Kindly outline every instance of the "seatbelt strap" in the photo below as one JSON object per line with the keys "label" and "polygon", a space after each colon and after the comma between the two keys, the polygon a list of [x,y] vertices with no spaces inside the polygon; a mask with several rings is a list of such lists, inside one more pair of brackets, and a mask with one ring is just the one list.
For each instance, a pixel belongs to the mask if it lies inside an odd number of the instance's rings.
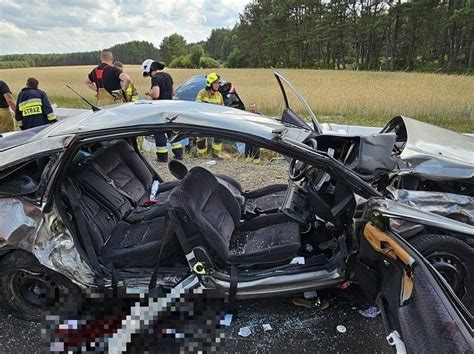
{"label": "seatbelt strap", "polygon": [[192,261],[188,255],[192,254],[192,249],[187,240],[186,237],[185,233],[179,220],[174,210],[169,210],[168,214],[172,223],[181,246],[182,247],[188,261]]}
{"label": "seatbelt strap", "polygon": [[230,284],[228,296],[229,306],[230,304],[230,310],[233,314],[237,314],[236,299],[237,290],[238,286],[238,278],[239,274],[238,265],[231,265],[230,280]]}
{"label": "seatbelt strap", "polygon": [[86,253],[91,264],[94,269],[99,273],[101,272],[101,268],[98,260],[96,252],[93,246],[91,238],[86,226],[87,224],[81,211],[79,203],[79,196],[74,186],[72,181],[68,178],[65,183],[65,187],[68,194],[74,198],[68,198],[75,215],[76,223],[78,227],[81,238],[82,238]]}
{"label": "seatbelt strap", "polygon": [[172,238],[172,237],[174,233],[174,228],[173,223],[172,221],[168,221],[164,239],[163,240],[158,257],[149,285],[149,289],[153,289],[156,288],[157,278],[160,265],[164,249],[168,244]]}

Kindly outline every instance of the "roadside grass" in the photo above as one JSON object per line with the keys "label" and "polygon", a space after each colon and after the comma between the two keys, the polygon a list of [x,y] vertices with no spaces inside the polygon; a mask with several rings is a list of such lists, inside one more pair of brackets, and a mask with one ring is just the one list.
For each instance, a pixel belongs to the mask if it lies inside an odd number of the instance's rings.
{"label": "roadside grass", "polygon": [[[284,69],[283,74],[298,87],[321,122],[363,125],[382,126],[392,117],[400,114],[460,132],[474,132],[474,76],[443,75],[424,73],[398,73]],[[68,84],[93,103],[95,94],[84,85],[84,80],[92,67],[87,66],[64,67],[6,69],[0,70],[0,79],[6,81],[14,93],[19,92],[28,77],[35,76],[40,82],[40,87],[47,92],[52,102],[61,107],[86,108],[86,104],[64,85]],[[240,96],[245,103],[256,102],[259,111],[268,115],[277,116],[281,114],[283,99],[271,69],[218,69],[224,79],[234,83]],[[135,82],[141,98],[146,99],[144,93],[149,89],[149,79],[142,78],[139,66],[126,65],[125,69]],[[206,73],[205,69],[168,69],[176,84],[193,75]],[[301,105],[294,104],[298,112],[305,114]],[[290,105],[297,100],[289,95]]]}

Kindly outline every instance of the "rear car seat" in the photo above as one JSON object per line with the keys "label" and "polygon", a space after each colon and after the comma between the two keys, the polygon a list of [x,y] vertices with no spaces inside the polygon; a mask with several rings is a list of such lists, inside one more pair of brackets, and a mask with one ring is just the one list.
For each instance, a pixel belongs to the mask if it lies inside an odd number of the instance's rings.
{"label": "rear car seat", "polygon": [[[98,256],[104,263],[113,263],[115,267],[153,267],[160,250],[161,240],[165,237],[168,219],[167,211],[170,206],[165,195],[178,183],[160,183],[158,198],[160,203],[145,207],[140,205],[149,198],[152,183],[157,177],[127,142],[123,140],[117,140],[101,148],[89,157],[81,159],[76,166],[71,169],[69,180],[74,187],[73,191],[65,191],[68,198],[75,198],[80,205],[80,209]],[[76,215],[76,221],[80,219]]]}
{"label": "rear car seat", "polygon": [[168,221],[166,208],[161,209],[162,214],[155,213],[155,218],[137,223],[130,223],[124,220],[127,208],[122,203],[113,209],[99,201],[96,195],[79,181],[85,176],[78,175],[79,178],[69,177],[66,183],[71,187],[65,188],[64,184],[62,190],[69,200],[73,198],[78,203],[82,219],[76,214],[76,210],[73,211],[76,222],[83,220],[98,258],[105,264],[113,264],[116,268],[139,267],[151,267],[155,265],[166,230]]}
{"label": "rear car seat", "polygon": [[[131,203],[135,206],[141,205],[149,199],[153,181],[159,179],[156,174],[142,159],[136,152],[131,145],[124,140],[117,140],[100,149],[95,152],[89,160],[90,165],[105,178],[113,182],[115,188],[126,194],[130,199]],[[163,201],[167,199],[168,192],[177,185],[178,181],[161,183],[158,190],[158,201]]]}

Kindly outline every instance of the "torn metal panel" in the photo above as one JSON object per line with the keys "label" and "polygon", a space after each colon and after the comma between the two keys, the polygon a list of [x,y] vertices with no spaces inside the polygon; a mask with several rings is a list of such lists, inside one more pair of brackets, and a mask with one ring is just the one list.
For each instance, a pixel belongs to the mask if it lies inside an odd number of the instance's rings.
{"label": "torn metal panel", "polygon": [[425,191],[399,190],[400,189],[389,188],[389,190],[395,200],[407,205],[440,215],[472,225],[474,225],[474,197],[449,193]]}
{"label": "torn metal panel", "polygon": [[37,236],[37,232],[42,223],[43,219],[42,210],[37,206],[25,200],[16,198],[0,198],[0,219],[2,222],[0,225],[0,248],[20,248],[31,252]]}
{"label": "torn metal panel", "polygon": [[88,287],[95,286],[95,277],[94,273],[88,264],[83,259],[79,253],[72,236],[60,219],[55,209],[54,211],[45,216],[44,222],[40,228],[32,251],[38,260],[45,266],[68,277],[73,282],[82,287]]}
{"label": "torn metal panel", "polygon": [[437,181],[464,179],[474,179],[474,138],[470,136],[445,129],[406,117],[402,116],[395,117],[382,129],[382,133],[395,132],[397,136],[397,141],[396,146],[400,151],[399,156],[406,164],[410,173],[426,179]]}
{"label": "torn metal panel", "polygon": [[474,237],[474,229],[471,225],[467,224],[425,211],[413,206],[405,205],[399,202],[386,199],[380,199],[374,198],[368,201],[368,210],[372,213],[379,214],[388,218],[400,219],[419,225],[423,225],[456,232],[456,233],[460,233]]}
{"label": "torn metal panel", "polygon": [[474,179],[474,166],[469,164],[460,163],[460,162],[441,157],[422,155],[412,155],[404,160],[404,161],[408,167],[409,171],[402,171],[402,173],[406,173],[425,179],[436,181],[465,180]]}

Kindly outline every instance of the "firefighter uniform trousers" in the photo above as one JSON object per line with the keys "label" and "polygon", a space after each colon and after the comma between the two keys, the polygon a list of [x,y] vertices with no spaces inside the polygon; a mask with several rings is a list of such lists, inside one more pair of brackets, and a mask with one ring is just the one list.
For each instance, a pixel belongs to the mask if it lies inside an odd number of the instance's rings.
{"label": "firefighter uniform trousers", "polygon": [[[215,92],[213,95],[208,89],[203,89],[197,94],[196,101],[205,103],[223,105],[224,101],[222,96],[220,92]],[[207,137],[197,137],[197,151],[198,157],[203,157],[207,156]],[[212,149],[214,157],[219,158],[222,150],[222,140],[218,138],[213,138]]]}
{"label": "firefighter uniform trousers", "polygon": [[99,106],[103,106],[116,104],[125,102],[124,101],[123,96],[120,90],[113,91],[111,95],[105,88],[99,87],[97,93],[97,105]]}
{"label": "firefighter uniform trousers", "polygon": [[[168,162],[168,155],[167,138],[166,133],[160,133],[154,135],[156,148],[156,153],[158,161],[163,162]],[[183,158],[183,149],[181,141],[171,144],[171,149],[175,158],[179,160]]]}
{"label": "firefighter uniform trousers", "polygon": [[[197,149],[198,157],[203,157],[207,156],[207,138],[205,137],[198,137],[197,140]],[[214,138],[212,144],[212,150],[215,156],[220,156],[220,154],[222,150],[222,140],[218,138]]]}

